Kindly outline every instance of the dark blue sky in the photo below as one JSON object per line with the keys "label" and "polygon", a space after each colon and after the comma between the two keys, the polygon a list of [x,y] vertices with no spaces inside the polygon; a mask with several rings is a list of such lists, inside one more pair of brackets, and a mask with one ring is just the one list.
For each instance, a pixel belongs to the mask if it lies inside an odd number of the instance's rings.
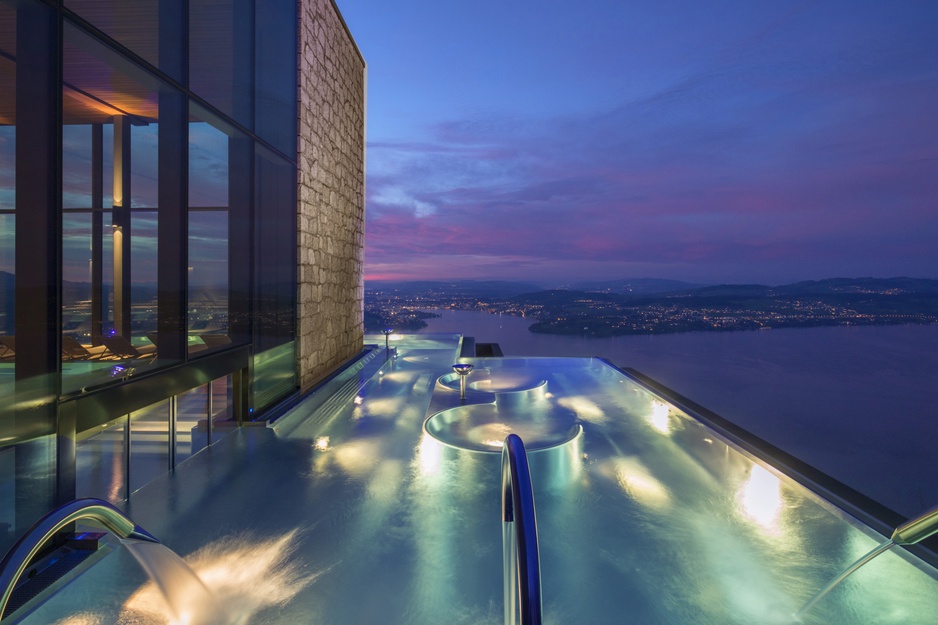
{"label": "dark blue sky", "polygon": [[771,3],[681,0],[647,2],[488,0],[470,2],[337,0],[368,64],[366,279],[424,279],[489,278],[561,281],[588,278],[663,277],[689,280],[776,283],[836,276],[938,276],[938,2],[845,0]]}

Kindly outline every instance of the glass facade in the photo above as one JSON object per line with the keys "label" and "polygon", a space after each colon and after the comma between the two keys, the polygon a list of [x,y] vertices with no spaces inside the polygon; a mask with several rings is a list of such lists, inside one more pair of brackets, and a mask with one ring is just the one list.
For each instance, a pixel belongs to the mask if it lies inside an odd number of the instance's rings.
{"label": "glass facade", "polygon": [[209,444],[233,424],[296,391],[296,317],[297,7],[294,0],[0,0],[0,398],[0,552],[47,510],[76,496],[96,496],[116,502]]}

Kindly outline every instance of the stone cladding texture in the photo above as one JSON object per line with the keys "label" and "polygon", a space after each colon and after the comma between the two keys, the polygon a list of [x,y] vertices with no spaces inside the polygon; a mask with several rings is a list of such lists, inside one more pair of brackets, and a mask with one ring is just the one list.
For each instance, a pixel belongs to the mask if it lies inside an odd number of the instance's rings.
{"label": "stone cladding texture", "polygon": [[301,0],[299,4],[298,179],[298,287],[299,319],[298,323],[300,388],[305,392],[363,348],[363,309],[365,145],[365,65],[332,0]]}

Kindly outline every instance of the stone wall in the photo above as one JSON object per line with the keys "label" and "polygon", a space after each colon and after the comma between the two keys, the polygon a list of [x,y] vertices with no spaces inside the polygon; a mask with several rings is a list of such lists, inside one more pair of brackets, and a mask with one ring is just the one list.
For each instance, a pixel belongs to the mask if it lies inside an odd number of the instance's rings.
{"label": "stone wall", "polygon": [[333,0],[300,0],[299,11],[298,202],[298,290],[298,353],[301,392],[307,390],[363,348],[363,319],[365,100],[366,66]]}

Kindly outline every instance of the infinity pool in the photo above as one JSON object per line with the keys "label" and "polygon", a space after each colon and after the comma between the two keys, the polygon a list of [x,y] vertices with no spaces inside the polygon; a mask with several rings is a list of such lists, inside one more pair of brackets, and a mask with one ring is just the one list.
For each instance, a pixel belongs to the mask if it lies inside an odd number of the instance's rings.
{"label": "infinity pool", "polygon": [[[243,428],[134,495],[127,514],[186,559],[240,623],[380,624],[501,623],[503,616],[499,438],[516,430],[529,446],[537,510],[545,623],[706,625],[795,623],[932,624],[938,611],[938,571],[898,548],[865,565],[798,621],[793,615],[836,574],[886,538],[789,479],[742,452],[708,427],[678,410],[605,362],[591,359],[473,359],[466,401],[461,401],[451,366],[456,360],[458,337],[422,336],[397,341],[397,356],[376,371],[363,368],[329,390],[304,401],[269,427]],[[33,625],[153,624],[170,622],[157,594],[126,550],[115,548],[21,621]]]}

